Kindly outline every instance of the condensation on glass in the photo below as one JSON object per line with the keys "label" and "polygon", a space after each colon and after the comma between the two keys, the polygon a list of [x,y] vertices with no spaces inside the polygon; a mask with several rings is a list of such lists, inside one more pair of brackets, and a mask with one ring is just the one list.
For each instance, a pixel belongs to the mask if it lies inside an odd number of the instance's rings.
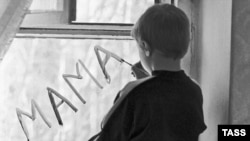
{"label": "condensation on glass", "polygon": [[[22,117],[27,126],[31,140],[40,141],[48,140],[53,141],[64,141],[73,140],[78,141],[86,140],[92,135],[96,133],[100,130],[101,121],[106,113],[112,105],[117,92],[129,81],[134,80],[134,78],[131,74],[130,66],[126,64],[122,64],[114,59],[110,58],[106,66],[106,68],[111,77],[111,84],[107,83],[100,67],[94,51],[94,46],[99,45],[108,50],[115,53],[131,63],[135,63],[139,60],[135,43],[131,40],[77,40],[55,39],[15,39],[7,54],[1,63],[0,72],[0,105],[0,132],[3,133],[1,140],[10,140],[14,141],[27,140],[18,121],[16,113],[16,108],[21,109],[31,114],[31,99],[35,100],[47,118],[52,124],[52,128],[48,128],[38,113],[35,122],[24,116]],[[72,102],[79,111],[75,113],[66,103],[58,108],[63,122],[63,126],[59,126],[48,96],[47,87],[51,87]],[[104,88],[100,89],[96,84],[79,64],[79,69],[83,79],[69,79],[81,96],[86,100],[86,104],[83,104],[70,88],[64,80],[62,74],[76,74],[76,63],[80,59],[88,69]],[[61,99],[55,97],[56,103]]]}
{"label": "condensation on glass", "polygon": [[[107,64],[107,70],[111,77],[111,83],[107,84],[105,77],[98,63],[94,50],[94,45],[99,45],[108,50],[115,53],[127,61],[133,64],[139,60],[135,42],[131,40],[102,40],[86,39],[82,40],[70,39],[36,39],[29,38],[25,39],[15,39],[0,65],[0,112],[0,140],[8,140],[15,141],[26,140],[25,136],[19,123],[16,113],[16,107],[31,113],[31,99],[35,100],[52,124],[52,128],[48,128],[39,115],[35,121],[30,120],[24,116],[23,118],[27,126],[30,133],[31,140],[38,141],[42,141],[46,140],[53,141],[66,141],[70,140],[79,141],[84,141],[99,131],[102,119],[112,105],[115,96],[120,89],[128,82],[134,79],[131,73],[130,67],[126,64],[122,64],[111,58]],[[134,23],[143,11],[155,2],[153,0],[77,0],[77,22],[122,23]],[[48,97],[47,87],[51,87],[68,99],[78,108],[77,114],[66,105],[63,105],[58,108],[64,124],[63,126],[59,126]],[[79,59],[83,62],[93,75],[104,87],[103,90],[99,88],[85,71],[79,66],[83,79],[68,79],[79,92],[86,101],[84,105],[65,82],[62,76],[64,74],[76,74],[76,63]],[[62,4],[64,0],[34,0],[30,10],[34,11],[39,10],[50,11],[63,9]],[[183,69],[189,74],[192,54],[190,49],[182,62]],[[60,101],[55,99],[57,103]]]}
{"label": "condensation on glass", "polygon": [[[106,83],[105,77],[100,67],[94,51],[94,46],[99,45],[108,50],[118,55],[130,63],[136,63],[139,59],[136,46],[134,41],[130,40],[77,40],[55,39],[15,39],[13,43],[2,62],[0,69],[0,105],[0,131],[1,139],[14,141],[25,140],[25,136],[20,125],[15,110],[18,108],[31,113],[31,99],[35,100],[41,109],[45,114],[47,119],[52,123],[52,128],[48,128],[39,115],[34,122],[23,115],[24,121],[27,125],[31,140],[42,141],[46,140],[57,141],[61,141],[76,140],[74,141],[86,140],[92,135],[98,132],[100,129],[101,122],[106,113],[112,105],[117,92],[128,82],[134,79],[131,73],[130,66],[126,64],[122,64],[114,59],[111,58],[107,63],[106,68],[111,77],[111,84]],[[63,126],[59,126],[48,97],[47,87],[51,87],[72,102],[78,109],[76,113],[68,106],[64,104],[58,108],[63,121]],[[65,82],[62,76],[64,74],[76,74],[76,63],[80,59],[104,88],[100,89],[81,66],[79,64],[79,70],[84,79],[69,79],[81,96],[87,101],[84,105]],[[187,73],[189,68],[190,53],[188,53],[183,63]],[[60,100],[55,98],[57,104]]]}

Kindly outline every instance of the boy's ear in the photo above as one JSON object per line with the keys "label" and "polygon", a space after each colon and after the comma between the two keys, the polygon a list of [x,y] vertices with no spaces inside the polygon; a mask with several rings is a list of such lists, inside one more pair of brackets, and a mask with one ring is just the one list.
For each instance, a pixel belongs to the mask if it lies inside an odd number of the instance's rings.
{"label": "boy's ear", "polygon": [[142,48],[146,56],[150,56],[151,54],[151,49],[149,45],[146,41],[142,41],[141,44],[142,42]]}

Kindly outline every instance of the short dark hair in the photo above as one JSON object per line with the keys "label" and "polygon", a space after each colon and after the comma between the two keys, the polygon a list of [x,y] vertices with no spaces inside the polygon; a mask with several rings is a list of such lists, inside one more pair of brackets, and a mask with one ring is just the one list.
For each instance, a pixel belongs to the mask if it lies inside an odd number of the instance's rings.
{"label": "short dark hair", "polygon": [[148,43],[153,50],[156,49],[162,52],[165,56],[169,58],[180,59],[186,54],[189,44],[190,38],[190,26],[188,18],[186,14],[180,9],[172,5],[168,4],[155,4],[149,8],[143,13],[134,26],[131,32],[132,37],[136,39],[138,43],[142,40]]}

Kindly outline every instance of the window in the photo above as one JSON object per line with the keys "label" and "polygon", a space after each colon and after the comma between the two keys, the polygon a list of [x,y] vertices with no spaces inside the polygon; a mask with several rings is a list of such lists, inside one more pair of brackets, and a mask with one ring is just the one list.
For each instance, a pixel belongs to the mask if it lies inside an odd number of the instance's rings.
{"label": "window", "polygon": [[[47,118],[52,124],[52,128],[48,128],[38,113],[37,118],[34,122],[24,115],[23,119],[26,123],[31,140],[41,141],[48,140],[55,141],[82,140],[86,140],[100,130],[100,123],[108,109],[112,106],[114,98],[118,91],[129,81],[134,79],[129,68],[131,67],[124,63],[122,64],[111,58],[107,64],[107,70],[111,77],[111,84],[107,83],[98,63],[94,50],[94,45],[100,45],[122,57],[128,62],[133,63],[139,60],[135,43],[131,40],[102,40],[86,39],[82,40],[72,39],[21,39],[17,38],[13,43],[1,64],[0,75],[1,79],[0,81],[1,105],[1,110],[5,111],[1,116],[0,120],[5,122],[1,128],[4,128],[4,131],[10,131],[4,135],[7,139],[11,136],[11,140],[25,140],[25,135],[18,121],[15,111],[19,108],[31,114],[31,99],[35,100]],[[78,110],[76,113],[64,103],[58,110],[64,123],[62,127],[59,126],[48,96],[47,87],[52,88],[68,99]],[[70,88],[61,76],[64,74],[76,74],[76,62],[80,59],[104,88],[100,89],[89,76],[79,63],[80,72],[83,77],[81,80],[70,78],[69,80],[75,88],[86,101],[87,103],[83,104]],[[56,104],[59,98],[55,97]],[[12,118],[7,120],[8,116]]]}
{"label": "window", "polygon": [[68,3],[69,5],[70,0],[33,0],[32,4],[31,5],[29,13],[26,15],[21,26],[22,27],[34,27],[32,28],[39,27],[49,27],[50,25],[67,24],[69,20],[69,8]]}
{"label": "window", "polygon": [[[132,15],[134,3],[140,1],[128,0],[102,0],[103,4],[95,3],[85,0],[34,0],[29,13],[25,18],[20,30],[5,57],[1,63],[0,74],[1,111],[5,111],[0,116],[0,125],[1,131],[5,131],[3,140],[25,140],[25,135],[18,121],[15,111],[19,108],[31,114],[31,99],[35,100],[47,118],[52,124],[52,128],[48,128],[39,115],[34,122],[24,115],[23,119],[26,124],[31,140],[41,141],[48,140],[58,141],[79,140],[86,140],[100,130],[100,123],[112,104],[115,96],[120,89],[129,81],[134,80],[130,70],[130,66],[124,63],[121,63],[111,58],[107,64],[107,70],[111,77],[111,84],[107,83],[96,57],[94,50],[94,45],[99,45],[108,50],[118,55],[130,63],[134,63],[139,60],[135,43],[130,36],[130,30],[138,15]],[[65,104],[61,105],[58,110],[65,125],[59,126],[46,89],[48,87],[52,88],[68,99],[78,110],[76,113]],[[84,79],[76,79],[70,78],[69,80],[75,88],[86,101],[84,105],[75,94],[63,78],[62,74],[76,74],[76,64],[79,58],[92,74],[104,88],[102,89],[94,82],[79,63],[80,72]],[[192,55],[190,49],[182,64],[189,74]],[[113,9],[114,5],[124,5],[125,2],[127,7],[123,8],[121,15],[105,9]],[[142,0],[140,9],[141,13],[148,5],[161,1]],[[91,11],[85,16],[85,11],[78,10],[82,4],[90,10],[95,10],[96,14],[92,20]],[[102,18],[98,18],[98,13],[104,14]],[[72,9],[73,2],[78,3]],[[99,11],[98,7],[102,7],[102,11]],[[170,0],[166,0],[163,2],[171,2]],[[57,98],[54,99],[59,102]]]}
{"label": "window", "polygon": [[77,0],[76,3],[77,3],[76,8],[76,20],[71,22],[76,23],[125,23],[130,24],[135,23],[135,22],[140,15],[150,6],[154,4],[154,0],[142,0],[138,1],[132,0],[97,0],[93,1],[85,0]]}
{"label": "window", "polygon": [[[47,1],[41,2],[41,0],[34,0],[35,4],[32,5],[30,13],[25,18],[18,34],[17,35],[18,38],[28,38],[32,37],[47,38],[79,38],[77,39],[89,38],[124,39],[131,39],[130,35],[130,31],[136,19],[146,8],[155,3],[159,3],[160,1],[170,3],[174,0],[142,0],[138,1],[130,0],[99,0],[95,1],[85,0],[57,0]],[[116,5],[121,9],[113,10]],[[122,6],[125,4],[127,6]],[[134,6],[136,3],[136,7]],[[42,7],[39,5],[43,5]]]}

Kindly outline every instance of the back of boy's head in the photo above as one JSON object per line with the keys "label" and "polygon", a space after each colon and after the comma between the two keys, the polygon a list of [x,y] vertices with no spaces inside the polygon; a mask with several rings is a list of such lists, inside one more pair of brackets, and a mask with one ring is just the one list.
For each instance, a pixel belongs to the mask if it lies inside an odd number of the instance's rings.
{"label": "back of boy's head", "polygon": [[155,4],[146,10],[142,16],[139,19],[135,25],[131,33],[134,38],[140,43],[140,41],[144,41],[150,46],[152,50],[157,50],[161,52],[166,58],[181,59],[186,53],[189,45],[190,37],[189,22],[188,18],[184,12],[178,8],[172,5],[168,4]]}

